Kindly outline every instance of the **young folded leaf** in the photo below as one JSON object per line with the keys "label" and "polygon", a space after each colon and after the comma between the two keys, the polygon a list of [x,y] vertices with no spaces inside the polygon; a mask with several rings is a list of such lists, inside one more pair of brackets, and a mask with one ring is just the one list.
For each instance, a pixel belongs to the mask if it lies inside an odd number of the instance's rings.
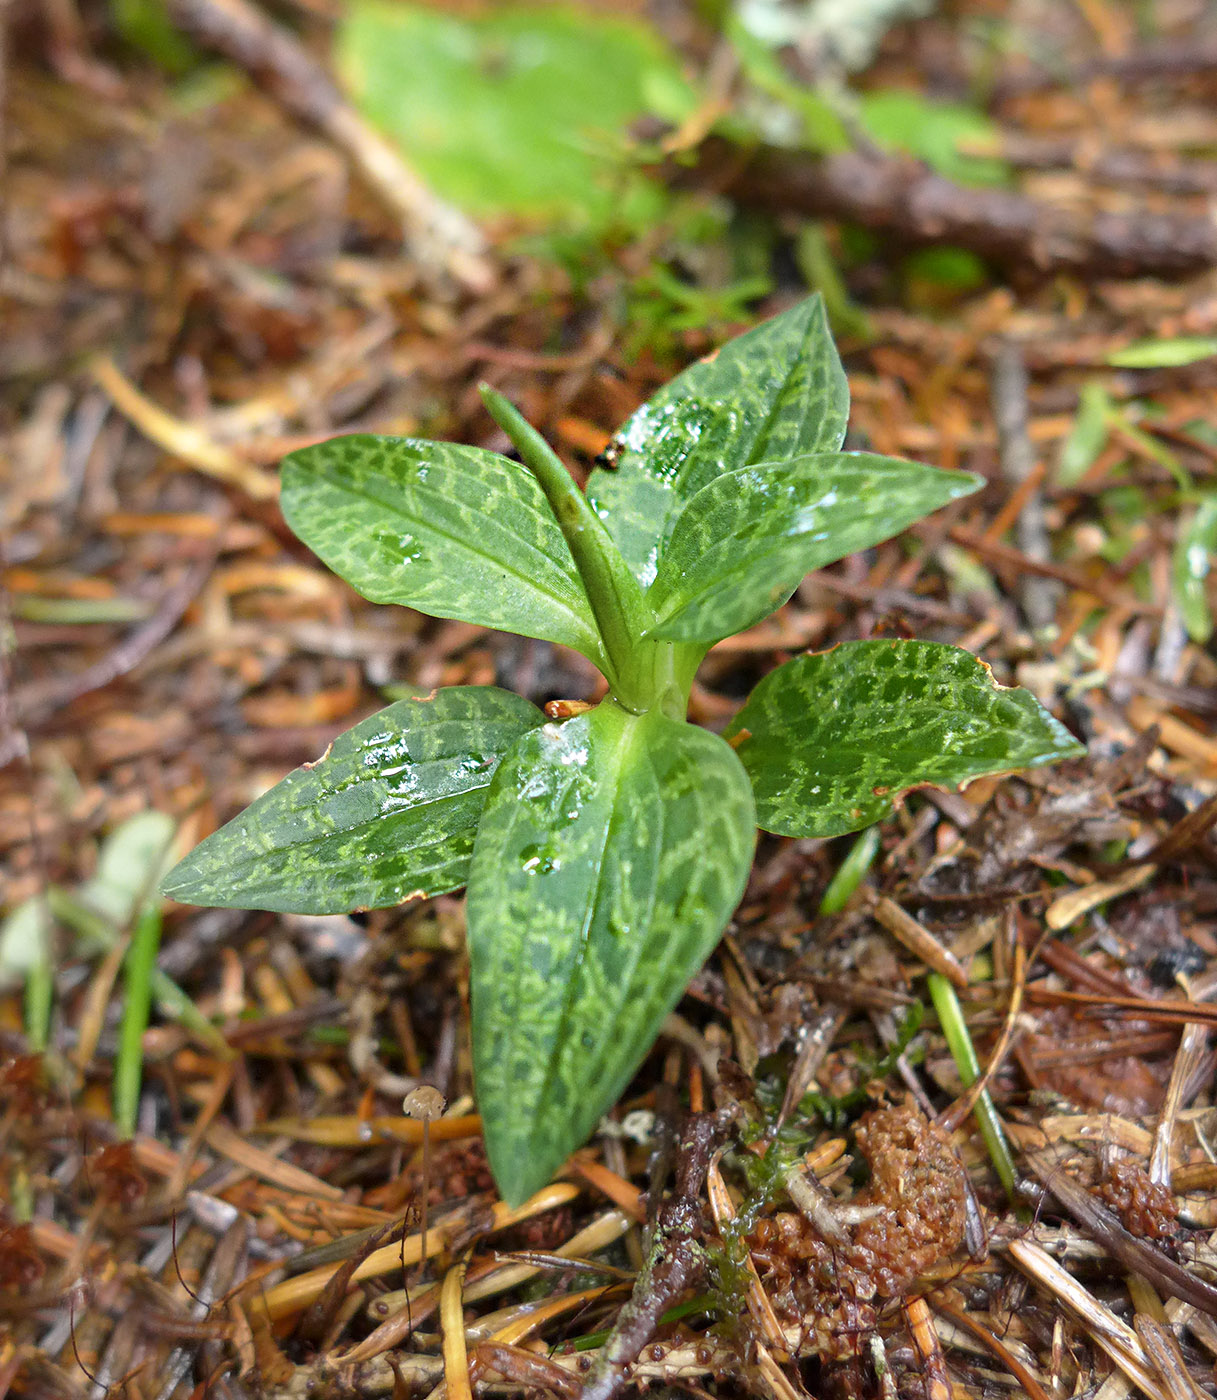
{"label": "young folded leaf", "polygon": [[760,827],[782,835],[826,837],[857,830],[890,814],[898,797],[916,786],[956,787],[982,775],[1006,773],[1082,755],[1084,748],[1025,690],[997,686],[988,667],[961,648],[929,642],[877,640],[842,644],[827,652],[797,657],[764,677],[726,731],[752,781]]}
{"label": "young folded leaf", "polygon": [[282,467],[281,509],[289,527],[335,571],[372,602],[405,604],[435,617],[451,618],[571,646],[603,670],[605,663],[592,611],[570,552],[538,482],[525,467],[486,450],[449,443],[366,435],[329,440],[290,455]]}
{"label": "young folded leaf", "polygon": [[592,472],[587,495],[643,587],[654,581],[666,537],[684,505],[716,476],[757,462],[783,460],[799,455],[837,451],[844,439],[849,407],[848,385],[829,330],[822,300],[817,294],[726,344],[673,379],[640,408],[617,433],[610,447],[616,467]]}
{"label": "young folded leaf", "polygon": [[476,841],[467,901],[476,1091],[494,1176],[505,1199],[516,1204],[544,1184],[612,1104],[655,1039],[659,1026],[716,943],[745,886],[755,842],[755,814],[748,779],[731,749],[717,736],[654,712],[635,717],[608,700],[590,713],[533,731],[518,743],[497,772]]}
{"label": "young folded leaf", "polygon": [[414,896],[431,896],[457,889],[467,881],[475,831],[499,758],[521,735],[545,722],[543,714],[523,698],[493,687],[459,687],[438,691],[432,699],[406,699],[385,708],[340,736],[321,759],[294,771],[187,855],[162,882],[163,893],[181,902],[309,914],[347,913],[354,909],[392,906]]}
{"label": "young folded leaf", "polygon": [[667,640],[713,642],[752,626],[784,603],[807,572],[885,540],[946,503],[979,489],[984,480],[968,473],[942,471],[926,465],[864,453],[828,453],[748,466],[719,476],[694,496],[676,520],[647,599],[657,617],[648,635]]}

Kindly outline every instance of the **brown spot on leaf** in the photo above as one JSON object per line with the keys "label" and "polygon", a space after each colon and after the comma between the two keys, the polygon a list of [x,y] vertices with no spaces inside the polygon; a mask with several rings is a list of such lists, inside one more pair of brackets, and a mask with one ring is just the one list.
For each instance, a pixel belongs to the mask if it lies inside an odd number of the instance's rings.
{"label": "brown spot on leaf", "polygon": [[555,700],[545,703],[544,711],[548,718],[555,721],[565,720],[586,712],[595,707],[589,702],[577,700]]}
{"label": "brown spot on leaf", "polygon": [[326,748],[322,755],[315,760],[311,761],[306,761],[302,766],[306,769],[310,770],[325,762],[332,752],[333,746],[333,741]]}

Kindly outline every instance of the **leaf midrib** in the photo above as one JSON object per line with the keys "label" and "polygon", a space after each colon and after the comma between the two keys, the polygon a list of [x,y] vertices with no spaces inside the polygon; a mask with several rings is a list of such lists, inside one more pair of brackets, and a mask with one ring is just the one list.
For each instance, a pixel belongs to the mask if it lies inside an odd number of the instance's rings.
{"label": "leaf midrib", "polygon": [[773,396],[768,413],[753,438],[747,459],[740,463],[740,467],[752,466],[767,459],[753,455],[758,442],[764,442],[783,402],[783,397],[789,388],[795,371],[806,364],[814,319],[809,315],[807,326],[801,338],[798,352],[792,359],[792,366],[783,379],[777,394]]}
{"label": "leaf midrib", "polygon": [[[339,836],[345,836],[374,827],[381,823],[390,823],[396,818],[407,817],[441,803],[454,801],[469,794],[478,792],[489,786],[489,782],[469,787],[458,792],[436,797],[432,797],[390,813],[383,813],[374,818],[343,827],[338,827],[319,835],[288,842],[258,852],[264,857],[276,851],[296,851],[320,844]],[[425,849],[430,845],[436,845],[449,837],[441,837],[438,841],[424,842],[410,849]]]}
{"label": "leaf midrib", "polygon": [[[640,720],[630,715],[615,746],[616,765],[613,783],[613,798],[596,862],[596,878],[585,906],[575,944],[578,953],[577,964],[581,967],[588,946],[590,931],[604,877],[605,856],[619,811],[618,798],[631,753],[641,730]],[[561,1046],[568,1041],[571,1010],[579,980],[576,976],[568,979],[557,1027],[545,1073],[540,1102],[548,1102],[550,1089],[557,1074]]]}
{"label": "leaf midrib", "polygon": [[[764,419],[754,433],[744,458],[733,467],[719,472],[696,491],[685,494],[683,489],[693,456],[687,458],[673,486],[681,488],[681,505],[687,507],[700,491],[732,472],[763,464],[771,459],[763,455],[756,455],[757,442],[767,441],[767,435],[775,420],[796,371],[802,365],[811,337],[811,321],[800,342],[800,357],[795,358],[791,367],[785,375]],[[663,571],[664,559],[672,537],[666,528],[674,513],[670,509],[665,516],[655,542],[659,547],[656,569],[656,578]],[[794,455],[820,455],[803,453]]]}

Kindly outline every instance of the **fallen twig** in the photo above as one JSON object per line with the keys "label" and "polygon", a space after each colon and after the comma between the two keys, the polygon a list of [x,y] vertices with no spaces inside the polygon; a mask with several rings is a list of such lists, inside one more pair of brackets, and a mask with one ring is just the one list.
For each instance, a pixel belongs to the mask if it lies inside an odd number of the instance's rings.
{"label": "fallen twig", "polygon": [[214,479],[236,487],[256,501],[270,500],[277,495],[277,480],[253,466],[229,448],[214,441],[195,425],[176,419],[146,397],[120,370],[108,355],[99,355],[91,365],[93,376],[121,413],[158,446]]}
{"label": "fallen twig", "polygon": [[450,1400],[472,1400],[462,1303],[462,1291],[466,1268],[465,1261],[459,1261],[448,1270],[441,1288],[440,1309],[446,1393]]}
{"label": "fallen twig", "polygon": [[244,0],[171,0],[170,9],[174,21],[199,43],[224,55],[249,73],[294,116],[320,129],[349,155],[364,176],[403,221],[408,244],[422,271],[433,278],[449,277],[474,292],[486,292],[493,283],[493,274],[485,258],[485,239],[475,224],[459,211],[438,198],[408,166],[399,154],[342,96],[320,64],[290,34]]}
{"label": "fallen twig", "polygon": [[764,146],[745,152],[717,137],[704,143],[693,169],[672,167],[668,175],[677,183],[711,184],[744,205],[811,216],[846,219],[912,244],[952,244],[967,248],[997,264],[1043,274],[1070,271],[1092,277],[1157,276],[1161,278],[1187,278],[1209,271],[1217,262],[1217,224],[1210,217],[1143,211],[1130,215],[1096,212],[1084,217],[1004,189],[961,187],[914,160],[858,151],[825,157]]}
{"label": "fallen twig", "polygon": [[[101,688],[134,669],[170,634],[205,582],[215,562],[216,552],[214,548],[188,568],[183,576],[166,594],[152,617],[131,632],[118,646],[92,665],[73,675],[63,676],[21,688],[11,698],[12,724],[28,727],[43,721],[58,710],[84,695]],[[0,735],[0,769],[26,750],[19,729],[11,727]]]}
{"label": "fallen twig", "polygon": [[[1037,486],[1037,468],[1043,469],[1029,434],[1028,374],[1023,355],[1013,342],[1003,342],[993,362],[991,394],[998,435],[1001,470],[1015,496],[1022,495],[1022,507],[1014,521],[1017,546],[1027,557],[1043,562],[1051,558],[1051,543],[1045,521],[1043,498]],[[1027,620],[1037,632],[1049,626],[1055,618],[1061,590],[1059,583],[1031,573],[1019,580],[1020,601]]]}
{"label": "fallen twig", "polygon": [[1131,1381],[1150,1395],[1156,1394],[1153,1375],[1143,1347],[1135,1332],[1103,1305],[1035,1243],[1025,1239],[1014,1239],[1007,1246],[1007,1252],[1027,1275],[1046,1292],[1071,1312],[1095,1342]]}

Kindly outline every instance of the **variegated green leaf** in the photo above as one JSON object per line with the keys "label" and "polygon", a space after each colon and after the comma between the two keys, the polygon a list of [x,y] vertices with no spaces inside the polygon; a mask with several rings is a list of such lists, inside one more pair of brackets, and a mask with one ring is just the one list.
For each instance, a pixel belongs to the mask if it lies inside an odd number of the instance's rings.
{"label": "variegated green leaf", "polygon": [[372,602],[406,604],[424,613],[569,645],[603,668],[599,632],[568,547],[537,481],[524,466],[485,450],[448,443],[357,434],[328,441],[291,454],[283,465],[281,507],[287,523],[329,566]]}
{"label": "variegated green leaf", "polygon": [[543,723],[542,713],[519,696],[491,687],[457,687],[439,691],[432,699],[398,701],[340,736],[320,760],[297,769],[182,859],[163,882],[163,892],[178,902],[312,914],[339,913],[393,905],[415,896],[431,896],[458,888],[467,881],[475,829],[495,770],[504,752],[525,732]]}
{"label": "variegated green leaf", "polygon": [[611,702],[560,725],[548,724],[523,737],[498,770],[477,836],[467,906],[472,985],[475,1084],[492,1168],[505,1200],[516,1203],[544,1184],[615,1100],[648,1050],[663,1019],[714,946],[745,886],[755,839],[754,807],[746,775],[722,739],[656,712],[634,716]]}
{"label": "variegated green leaf", "polygon": [[980,487],[983,479],[966,473],[941,471],[925,465],[863,453],[828,453],[745,467],[717,477],[694,496],[677,519],[647,599],[658,619],[649,635],[669,640],[714,642],[760,621],[787,599],[806,573],[888,538],[939,507]]}
{"label": "variegated green leaf", "polygon": [[987,666],[965,650],[931,642],[874,640],[843,644],[825,653],[797,657],[763,678],[726,732],[754,784],[759,824],[767,830],[790,836],[831,836],[858,829],[889,815],[897,798],[915,786],[957,787],[976,777],[1028,768],[1079,755],[1085,750],[1026,690],[997,686]]}
{"label": "variegated green leaf", "polygon": [[718,475],[755,463],[837,450],[844,438],[848,412],[848,385],[827,325],[822,299],[817,295],[733,340],[672,380],[626,422],[609,448],[616,468],[593,471],[587,493],[638,580],[646,587],[655,579],[664,543],[677,515],[691,498]]}

